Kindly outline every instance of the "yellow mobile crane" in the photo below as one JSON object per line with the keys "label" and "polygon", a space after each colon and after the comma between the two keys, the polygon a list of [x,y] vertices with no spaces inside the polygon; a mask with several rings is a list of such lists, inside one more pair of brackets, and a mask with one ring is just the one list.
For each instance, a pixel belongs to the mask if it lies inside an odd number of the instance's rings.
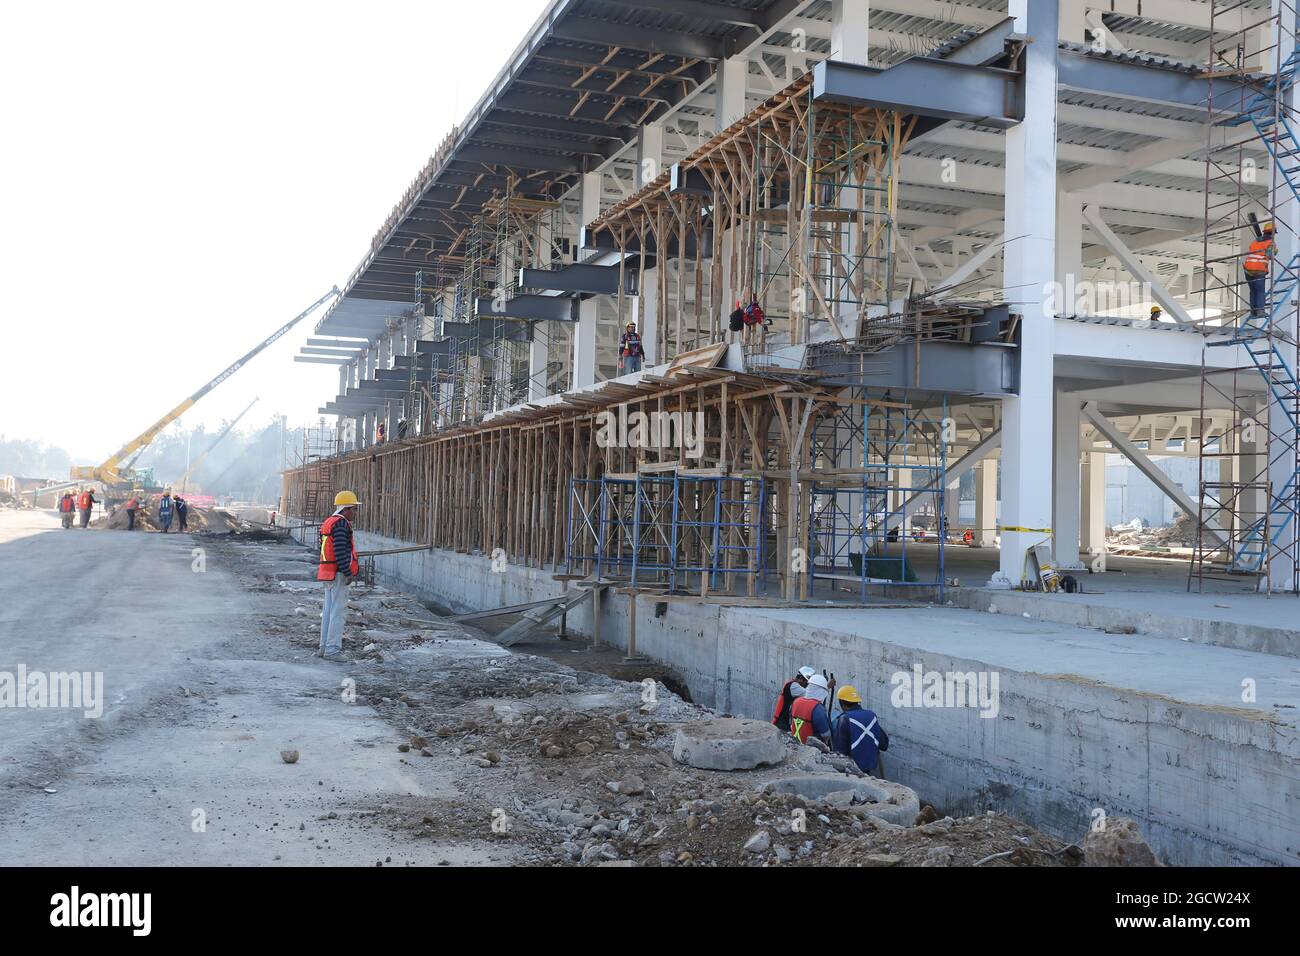
{"label": "yellow mobile crane", "polygon": [[341,294],[336,286],[179,404],[147,429],[126,444],[99,466],[74,466],[69,476],[75,481],[96,481],[105,485],[106,494],[128,492],[139,485],[152,484],[152,475],[134,470],[131,465],[138,456],[163,430],[208,393],[223,382],[264,349],[282,337],[300,321],[328,300]]}

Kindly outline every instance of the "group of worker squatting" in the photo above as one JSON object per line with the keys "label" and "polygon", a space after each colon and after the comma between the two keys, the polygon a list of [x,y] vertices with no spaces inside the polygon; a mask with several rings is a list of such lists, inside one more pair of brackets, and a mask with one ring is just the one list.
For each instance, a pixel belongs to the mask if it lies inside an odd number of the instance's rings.
{"label": "group of worker squatting", "polygon": [[[78,514],[80,528],[87,528],[95,505],[101,502],[96,498],[93,489],[86,488],[76,492],[68,491],[59,499],[58,508],[64,529],[72,529]],[[178,532],[188,532],[188,505],[181,495],[165,491],[155,506],[159,529],[164,533],[169,532],[175,519]],[[138,511],[143,510],[139,495],[134,495],[124,504],[128,522],[127,530],[134,530]]]}
{"label": "group of worker squatting", "polygon": [[[775,703],[772,723],[805,744],[851,757],[864,773],[876,772],[881,753],[888,750],[889,738],[876,713],[865,707],[860,692],[850,684],[837,688],[834,678],[805,665],[782,686]],[[339,491],[334,498],[335,511],[320,525],[320,548],[317,578],[325,587],[319,646],[316,655],[334,660],[341,652],[349,586],[360,570],[353,525],[360,502],[353,491]],[[832,713],[838,703],[839,713]]]}

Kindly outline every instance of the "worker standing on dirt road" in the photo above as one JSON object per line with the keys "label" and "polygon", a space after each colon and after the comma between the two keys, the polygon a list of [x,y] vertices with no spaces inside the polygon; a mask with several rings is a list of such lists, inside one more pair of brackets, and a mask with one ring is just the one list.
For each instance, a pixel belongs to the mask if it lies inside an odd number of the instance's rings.
{"label": "worker standing on dirt road", "polygon": [[159,504],[159,520],[162,532],[167,533],[170,527],[173,515],[174,504],[170,492],[165,492]]}
{"label": "worker standing on dirt road", "polygon": [[809,678],[802,697],[795,700],[791,708],[791,721],[790,732],[802,743],[808,743],[810,739],[816,738],[824,748],[829,748],[831,728],[826,703],[829,698],[828,681],[823,675],[815,674]]}
{"label": "worker standing on dirt road", "polygon": [[796,675],[785,683],[777,697],[771,722],[782,732],[790,732],[790,717],[791,709],[795,700],[802,695],[802,691],[807,685],[809,679],[815,674],[815,670],[808,665],[800,668]]}
{"label": "worker standing on dirt road", "polygon": [[176,514],[178,522],[178,533],[184,532],[188,531],[187,525],[188,505],[178,493],[174,499]]}
{"label": "worker standing on dirt road", "polygon": [[348,585],[359,569],[359,559],[356,551],[352,524],[359,502],[354,492],[344,490],[335,495],[336,511],[320,526],[320,561],[316,579],[325,582],[320,644],[316,655],[328,659],[336,657],[342,650],[342,634],[346,617]]}
{"label": "worker standing on dirt road", "polygon": [[63,529],[71,529],[76,508],[76,504],[71,492],[65,492],[59,502],[59,510],[61,515]]}
{"label": "worker standing on dirt road", "polygon": [[78,500],[78,506],[80,510],[80,527],[84,529],[88,526],[93,507],[97,500],[94,496],[93,490],[88,488],[81,491]]}
{"label": "worker standing on dirt road", "polygon": [[832,749],[837,753],[851,756],[859,768],[865,773],[870,773],[876,768],[880,752],[888,751],[889,739],[875,712],[863,707],[861,696],[853,685],[845,685],[836,693],[842,712],[835,720],[832,735]]}
{"label": "worker standing on dirt road", "polygon": [[128,520],[128,530],[133,530],[134,528],[136,513],[139,509],[139,501],[138,497],[133,495],[128,501],[126,505],[126,509]]}

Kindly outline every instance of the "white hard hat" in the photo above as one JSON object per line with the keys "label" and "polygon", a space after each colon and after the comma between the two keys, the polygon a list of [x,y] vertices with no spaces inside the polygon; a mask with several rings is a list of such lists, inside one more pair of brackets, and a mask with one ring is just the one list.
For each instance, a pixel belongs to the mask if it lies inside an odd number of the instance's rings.
{"label": "white hard hat", "polygon": [[811,679],[816,673],[812,667],[804,666],[798,670],[799,675],[807,679]]}
{"label": "white hard hat", "polygon": [[809,684],[815,686],[825,689],[828,688],[828,683],[825,677],[819,674],[814,674],[809,679]]}

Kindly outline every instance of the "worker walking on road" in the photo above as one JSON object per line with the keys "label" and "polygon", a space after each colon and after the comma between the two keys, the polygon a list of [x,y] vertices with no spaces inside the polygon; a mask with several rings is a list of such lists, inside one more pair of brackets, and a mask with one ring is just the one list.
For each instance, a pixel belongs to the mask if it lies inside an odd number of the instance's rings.
{"label": "worker walking on road", "polygon": [[815,737],[822,744],[824,749],[829,748],[831,728],[826,703],[829,698],[828,681],[823,675],[815,674],[809,678],[802,697],[795,700],[791,708],[790,732],[803,744]]}
{"label": "worker walking on road", "polygon": [[174,505],[170,492],[165,492],[159,504],[159,520],[162,532],[167,533],[172,522]]}
{"label": "worker walking on road", "polygon": [[70,530],[73,526],[73,520],[76,508],[76,504],[71,492],[65,492],[59,502],[59,509],[62,521],[62,527]]}
{"label": "worker walking on road", "polygon": [[342,636],[346,615],[348,585],[359,569],[359,559],[356,551],[352,524],[359,501],[353,491],[341,491],[335,497],[336,511],[320,526],[320,562],[316,579],[325,582],[320,644],[317,655],[327,659],[336,657],[342,650]]}
{"label": "worker walking on road", "polygon": [[876,769],[880,752],[888,751],[889,739],[875,712],[863,707],[860,693],[851,685],[845,685],[836,693],[842,713],[835,719],[832,736],[832,749],[837,753],[851,756],[859,768],[865,773],[870,773]]}
{"label": "worker walking on road", "polygon": [[785,683],[777,697],[771,722],[782,732],[790,732],[790,719],[791,709],[796,699],[802,696],[803,689],[807,686],[809,680],[815,673],[814,669],[808,665],[800,668],[796,675]]}
{"label": "worker walking on road", "polygon": [[80,527],[84,529],[88,526],[93,507],[97,500],[94,496],[92,489],[85,489],[81,491],[78,500],[78,506],[80,510]]}
{"label": "worker walking on road", "polygon": [[128,521],[128,530],[133,530],[136,517],[136,513],[139,509],[139,501],[138,497],[133,495],[128,501],[126,505],[126,510]]}
{"label": "worker walking on road", "polygon": [[183,533],[188,531],[187,525],[188,505],[179,494],[174,497],[175,510],[178,523],[178,533]]}
{"label": "worker walking on road", "polygon": [[1243,266],[1249,290],[1249,301],[1252,317],[1259,318],[1265,317],[1267,313],[1267,289],[1271,266],[1271,261],[1275,253],[1274,232],[1274,222],[1265,220],[1256,231],[1256,238],[1251,244],[1243,262]]}

